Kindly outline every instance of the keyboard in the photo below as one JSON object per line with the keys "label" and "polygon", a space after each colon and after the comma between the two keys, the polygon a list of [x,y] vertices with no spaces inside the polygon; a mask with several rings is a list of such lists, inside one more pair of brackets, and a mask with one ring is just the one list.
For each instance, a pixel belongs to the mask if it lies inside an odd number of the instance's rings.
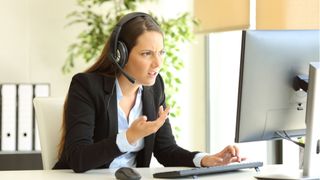
{"label": "keyboard", "polygon": [[175,171],[171,171],[155,173],[153,175],[154,178],[178,178],[182,177],[191,176],[195,177],[199,175],[211,174],[224,172],[240,170],[240,169],[255,168],[256,171],[259,171],[259,167],[263,166],[263,162],[258,161],[254,162],[244,162],[246,161],[239,163],[233,163],[226,165],[217,166],[207,167],[196,168],[180,170]]}

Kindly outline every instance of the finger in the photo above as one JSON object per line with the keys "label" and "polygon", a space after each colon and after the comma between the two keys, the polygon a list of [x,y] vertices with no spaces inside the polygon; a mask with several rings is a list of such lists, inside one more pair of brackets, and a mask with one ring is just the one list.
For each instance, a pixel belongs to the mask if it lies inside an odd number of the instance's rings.
{"label": "finger", "polygon": [[163,111],[163,106],[160,106],[159,109],[159,116],[156,120],[152,121],[148,121],[148,126],[151,130],[152,131],[154,132],[158,130],[164,123],[168,116],[170,108],[168,107],[164,110]]}
{"label": "finger", "polygon": [[167,118],[169,114],[170,109],[168,106],[164,111],[160,112],[158,120],[159,118],[163,120],[166,119],[167,119]]}
{"label": "finger", "polygon": [[162,104],[159,108],[159,117],[160,115],[161,114],[163,113],[163,108]]}
{"label": "finger", "polygon": [[163,115],[162,115],[154,121],[152,121],[148,122],[153,126],[155,127],[159,127],[160,128],[164,123],[166,119],[167,118]]}
{"label": "finger", "polygon": [[243,161],[247,160],[247,158],[245,157],[241,157],[240,160]]}
{"label": "finger", "polygon": [[228,160],[229,163],[236,162],[241,162],[239,158],[240,157],[233,157]]}
{"label": "finger", "polygon": [[236,156],[229,159],[231,160],[228,161],[233,162],[241,162],[247,160],[247,158],[245,157]]}
{"label": "finger", "polygon": [[247,160],[247,159],[248,158],[244,157],[237,156],[235,161],[237,162],[241,162]]}
{"label": "finger", "polygon": [[162,114],[161,116],[154,121],[148,121],[150,129],[151,128],[155,130],[153,131],[157,131],[165,122],[167,117],[167,115]]}
{"label": "finger", "polygon": [[236,156],[236,152],[237,154],[235,147],[236,146],[230,145],[229,145],[222,151],[224,155],[223,154],[224,157],[229,156],[233,156],[231,157]]}
{"label": "finger", "polygon": [[132,122],[130,123],[130,127],[133,126],[144,124],[147,120],[147,117],[145,116],[140,116]]}
{"label": "finger", "polygon": [[161,113],[164,114],[167,116],[168,116],[170,111],[170,107],[168,106],[167,105],[166,109]]}
{"label": "finger", "polygon": [[242,158],[240,155],[240,149],[235,145],[233,145],[233,148],[235,152],[235,156],[237,157],[237,161],[239,162],[244,161],[242,160],[247,158]]}
{"label": "finger", "polygon": [[238,147],[235,145],[233,145],[233,148],[235,152],[234,154],[235,156],[239,156],[240,155],[240,151]]}
{"label": "finger", "polygon": [[138,121],[143,121],[143,122],[147,121],[147,116],[144,115],[139,117],[135,120]]}

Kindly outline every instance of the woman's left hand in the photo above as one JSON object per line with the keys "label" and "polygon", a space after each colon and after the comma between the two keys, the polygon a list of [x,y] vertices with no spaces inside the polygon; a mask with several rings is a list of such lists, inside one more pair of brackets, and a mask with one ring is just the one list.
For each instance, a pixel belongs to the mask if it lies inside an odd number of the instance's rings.
{"label": "woman's left hand", "polygon": [[208,155],[204,157],[201,161],[201,166],[206,167],[210,166],[225,165],[234,162],[240,162],[246,159],[247,158],[244,158],[240,157],[239,153],[239,149],[237,146],[233,145],[226,146],[223,150],[216,154],[212,155]]}

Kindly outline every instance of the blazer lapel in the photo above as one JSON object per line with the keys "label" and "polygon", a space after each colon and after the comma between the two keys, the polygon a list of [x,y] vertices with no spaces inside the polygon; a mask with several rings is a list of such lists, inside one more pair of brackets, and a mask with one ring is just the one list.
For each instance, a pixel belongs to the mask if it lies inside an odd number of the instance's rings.
{"label": "blazer lapel", "polygon": [[117,96],[115,84],[115,78],[113,77],[104,77],[104,89],[106,93],[105,98],[105,106],[107,111],[108,117],[108,125],[109,129],[108,133],[108,137],[116,135],[118,133],[118,129],[117,104]]}
{"label": "blazer lapel", "polygon": [[[145,87],[144,85],[143,90],[142,96],[143,108],[143,115],[146,115],[148,120],[148,121],[152,121],[156,120],[157,116],[156,114],[157,112],[157,108],[155,105],[153,91],[154,90],[150,87]],[[138,153],[137,158],[137,166],[140,167],[145,167],[149,166],[153,150],[154,143],[154,139],[155,135],[153,134],[150,135],[144,138],[144,149]]]}
{"label": "blazer lapel", "polygon": [[142,97],[143,107],[143,115],[146,115],[148,120],[151,121],[155,120],[157,117],[156,113],[157,111],[157,107],[155,107],[154,97],[153,93],[153,89],[150,87],[143,87],[143,93]]}

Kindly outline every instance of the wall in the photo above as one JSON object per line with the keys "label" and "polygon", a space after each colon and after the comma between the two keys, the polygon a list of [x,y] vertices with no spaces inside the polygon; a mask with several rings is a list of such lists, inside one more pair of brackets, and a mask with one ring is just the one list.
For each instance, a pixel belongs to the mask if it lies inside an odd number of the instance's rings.
{"label": "wall", "polygon": [[[70,12],[76,7],[75,0],[68,1],[62,0],[1,0],[0,13],[0,20],[1,24],[0,31],[0,83],[7,82],[49,82],[51,85],[51,96],[63,96],[66,94],[70,81],[73,74],[84,69],[87,65],[81,64],[77,64],[77,68],[71,74],[65,75],[61,73],[61,68],[66,58],[67,46],[72,43],[80,29],[79,27],[66,28],[67,21],[65,17]],[[203,36],[198,35],[194,43],[183,45],[184,50],[181,56],[185,59],[186,67],[183,71],[183,86],[179,95],[181,101],[179,101],[182,106],[182,116],[179,122],[182,128],[181,137],[177,142],[182,146],[192,150],[205,150],[205,135],[204,131],[205,123],[204,98],[205,100],[204,81],[204,69]],[[178,13],[182,11],[188,11],[192,12],[192,0],[184,1],[184,3],[167,0],[163,0],[158,7],[145,7],[145,10],[156,9],[153,11],[169,17],[173,17]]]}
{"label": "wall", "polygon": [[[209,115],[210,119],[209,124],[210,130],[208,134],[210,141],[210,152],[216,152],[230,144],[234,144],[235,139],[236,119],[238,95],[238,88],[240,64],[241,45],[242,31],[238,30],[234,31],[212,33],[208,35],[208,56],[209,54],[208,61],[209,95]],[[242,156],[254,161],[261,160],[259,161],[267,162],[267,158],[266,154],[267,150],[266,142],[260,142],[237,143],[237,145],[240,149]]]}
{"label": "wall", "polygon": [[0,37],[1,41],[0,48],[0,82],[49,82],[51,85],[51,96],[63,96],[67,90],[71,75],[63,75],[61,72],[61,67],[64,61],[68,44],[71,43],[75,35],[76,30],[71,28],[64,28],[67,22],[65,18],[66,14],[75,6],[71,1],[65,1],[61,0],[53,1],[31,0],[22,0],[16,1],[2,0],[0,10],[0,22],[2,22],[0,30]]}

